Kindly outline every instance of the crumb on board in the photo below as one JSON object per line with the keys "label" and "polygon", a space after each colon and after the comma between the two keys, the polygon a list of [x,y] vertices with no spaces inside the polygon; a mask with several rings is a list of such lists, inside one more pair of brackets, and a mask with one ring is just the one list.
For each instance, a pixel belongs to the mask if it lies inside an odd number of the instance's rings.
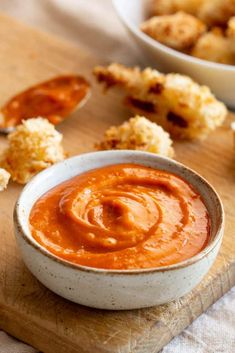
{"label": "crumb on board", "polygon": [[8,183],[10,179],[10,175],[5,169],[1,168],[0,169],[0,191],[2,191],[7,188]]}
{"label": "crumb on board", "polygon": [[126,105],[136,114],[143,115],[157,123],[170,133],[172,137],[183,139],[203,139],[212,131],[222,124],[226,118],[227,112],[226,106],[221,102],[217,100],[208,87],[199,85],[188,76],[173,73],[165,75],[151,68],[147,68],[142,71],[137,67],[133,68],[128,68],[120,64],[114,63],[106,67],[98,66],[94,68],[94,74],[99,82],[104,84],[108,88],[115,85],[122,89],[126,94],[125,101]]}
{"label": "crumb on board", "polygon": [[36,174],[42,170],[64,159],[65,155],[62,145],[62,136],[48,120],[40,117],[26,120],[21,124],[17,126],[16,130],[8,135],[9,146],[4,152],[0,159],[0,166],[9,172],[13,180],[21,184],[25,184]]}
{"label": "crumb on board", "polygon": [[173,157],[174,151],[172,145],[172,141],[168,133],[164,131],[162,127],[150,121],[142,116],[135,116],[130,119],[119,126],[113,126],[108,129],[105,133],[103,141],[96,145],[97,150],[122,149],[139,150],[158,154],[162,156]]}

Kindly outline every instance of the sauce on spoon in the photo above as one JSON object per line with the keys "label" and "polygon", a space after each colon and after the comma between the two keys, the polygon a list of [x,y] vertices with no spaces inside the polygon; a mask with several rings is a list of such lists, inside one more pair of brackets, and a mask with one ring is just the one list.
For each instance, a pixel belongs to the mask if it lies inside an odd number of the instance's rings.
{"label": "sauce on spoon", "polygon": [[86,79],[80,76],[74,75],[65,75],[63,76],[59,76],[42,83],[40,83],[12,97],[1,109],[1,114],[0,129],[13,128],[24,120],[39,116],[46,118],[52,123],[56,125],[62,121],[75,110],[79,107],[88,95],[90,91],[90,86]]}

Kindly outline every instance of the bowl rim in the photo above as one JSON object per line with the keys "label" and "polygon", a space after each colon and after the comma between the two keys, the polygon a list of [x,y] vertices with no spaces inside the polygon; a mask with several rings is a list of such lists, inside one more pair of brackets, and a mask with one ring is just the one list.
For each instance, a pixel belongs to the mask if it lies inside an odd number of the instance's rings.
{"label": "bowl rim", "polygon": [[[153,153],[140,151],[128,150],[110,150],[104,151],[89,152],[71,157],[48,168],[39,173],[31,179],[21,192],[15,204],[13,215],[13,219],[15,228],[26,243],[48,258],[66,267],[86,272],[103,274],[104,275],[136,275],[147,274],[155,272],[164,272],[172,270],[177,270],[194,264],[209,254],[217,245],[222,240],[224,227],[224,210],[222,202],[218,194],[208,181],[192,169],[177,161],[169,158],[160,156]],[[217,204],[219,208],[219,226],[213,238],[205,248],[197,254],[190,258],[180,262],[166,266],[140,269],[105,269],[80,265],[61,258],[50,252],[36,241],[32,236],[29,227],[25,226],[29,219],[22,219],[20,210],[23,207],[22,202],[23,197],[31,185],[39,181],[41,177],[57,170],[57,168],[68,163],[72,163],[78,159],[91,156],[97,154],[102,155],[103,153],[104,158],[117,154],[120,156],[130,154],[140,158],[140,162],[136,162],[133,164],[145,165],[141,163],[141,157],[146,157],[151,156],[151,157],[161,161],[170,163],[185,170],[191,174],[193,178],[196,178],[207,187],[217,200]],[[115,164],[126,163],[124,162],[120,162]],[[102,164],[101,166],[97,168],[102,168]],[[178,175],[177,171],[175,174]]]}
{"label": "bowl rim", "polygon": [[133,33],[143,41],[152,47],[160,50],[165,53],[178,58],[184,61],[190,61],[194,64],[201,65],[206,67],[212,69],[220,70],[228,72],[235,71],[235,65],[231,65],[227,64],[212,62],[214,61],[209,61],[192,56],[188,54],[183,53],[167,46],[155,40],[143,32],[136,26],[134,25],[125,18],[120,10],[120,6],[118,5],[119,1],[117,0],[112,0],[113,6],[119,18],[124,25]]}

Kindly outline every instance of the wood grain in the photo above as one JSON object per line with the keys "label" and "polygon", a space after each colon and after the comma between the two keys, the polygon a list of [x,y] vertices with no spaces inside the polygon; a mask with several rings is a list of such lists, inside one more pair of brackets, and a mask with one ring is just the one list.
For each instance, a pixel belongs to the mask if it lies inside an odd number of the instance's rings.
{"label": "wood grain", "polygon": [[[12,222],[12,213],[15,201],[21,190],[20,186],[12,183],[6,192],[0,193],[0,233],[1,237],[0,256],[0,327],[13,335],[46,353],[152,353],[157,352],[235,284],[235,245],[234,241],[235,219],[234,201],[235,189],[235,157],[232,144],[232,134],[229,129],[229,122],[233,118],[231,114],[225,125],[214,133],[204,142],[176,144],[177,159],[199,172],[211,182],[220,194],[225,205],[226,219],[226,229],[222,248],[214,266],[202,283],[188,295],[170,304],[152,308],[132,311],[112,312],[91,309],[77,305],[63,299],[49,291],[35,279],[25,267],[15,243]],[[78,48],[24,26],[4,16],[0,16],[0,104],[4,103],[11,95],[31,85],[59,74],[73,72],[81,73],[88,77],[94,90],[88,104],[58,128],[64,133],[64,144],[67,151],[72,155],[92,150],[94,142],[100,139],[105,129],[111,124],[118,124],[130,115],[121,105],[119,94],[111,92],[105,97],[92,78],[91,70],[94,65],[102,63]],[[6,144],[6,139],[0,136],[0,151]]]}

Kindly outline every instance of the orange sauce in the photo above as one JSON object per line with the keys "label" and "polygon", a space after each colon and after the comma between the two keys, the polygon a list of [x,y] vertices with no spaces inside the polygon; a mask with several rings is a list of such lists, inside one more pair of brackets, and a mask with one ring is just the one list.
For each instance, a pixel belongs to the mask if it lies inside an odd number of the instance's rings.
{"label": "orange sauce", "polygon": [[52,123],[56,125],[75,110],[76,106],[86,97],[90,88],[89,84],[83,77],[72,75],[65,76],[60,76],[34,86],[20,93],[9,100],[1,110],[3,117],[3,122],[0,127],[13,127],[21,123],[21,121],[34,117],[41,116],[48,119]]}
{"label": "orange sauce", "polygon": [[120,164],[89,171],[75,177],[51,189],[36,202],[31,211],[30,218],[30,225],[32,234],[36,241],[55,255],[70,262],[87,266],[106,269],[131,269],[150,268],[168,265],[183,261],[199,253],[207,244],[210,234],[210,222],[207,210],[199,194],[186,181],[171,173],[133,164]]}

